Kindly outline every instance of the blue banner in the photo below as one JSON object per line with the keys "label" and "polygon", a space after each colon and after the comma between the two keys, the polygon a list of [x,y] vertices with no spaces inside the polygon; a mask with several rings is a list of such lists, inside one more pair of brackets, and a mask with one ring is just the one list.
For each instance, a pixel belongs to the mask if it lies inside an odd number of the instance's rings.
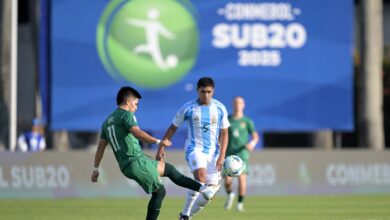
{"label": "blue banner", "polygon": [[98,130],[105,117],[116,108],[116,93],[120,86],[129,85],[139,90],[143,96],[136,114],[142,129],[163,130],[169,126],[176,112],[184,103],[197,97],[196,82],[200,77],[209,76],[215,80],[216,85],[214,97],[224,103],[230,112],[232,99],[236,96],[243,96],[246,101],[246,115],[252,118],[259,130],[300,131],[310,131],[322,129],[353,130],[353,0],[247,1],[200,0],[194,1],[176,0],[51,0],[51,129]]}

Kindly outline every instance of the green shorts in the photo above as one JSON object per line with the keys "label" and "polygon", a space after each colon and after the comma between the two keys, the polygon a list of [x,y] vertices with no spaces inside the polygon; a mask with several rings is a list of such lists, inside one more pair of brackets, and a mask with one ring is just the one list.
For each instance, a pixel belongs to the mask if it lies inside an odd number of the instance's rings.
{"label": "green shorts", "polygon": [[160,176],[158,172],[158,161],[153,159],[147,155],[143,155],[138,157],[122,170],[122,173],[127,177],[136,181],[144,190],[148,194],[153,192],[159,189],[163,185]]}
{"label": "green shorts", "polygon": [[249,172],[249,151],[247,149],[243,149],[236,152],[228,152],[226,155],[226,157],[232,155],[236,155],[240,157],[243,161],[245,166],[245,168],[243,172],[243,173],[248,174]]}

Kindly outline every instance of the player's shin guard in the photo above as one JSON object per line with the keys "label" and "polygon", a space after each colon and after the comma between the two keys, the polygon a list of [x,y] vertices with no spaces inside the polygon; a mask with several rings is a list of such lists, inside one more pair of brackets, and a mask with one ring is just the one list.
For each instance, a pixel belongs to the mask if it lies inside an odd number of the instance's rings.
{"label": "player's shin guard", "polygon": [[152,196],[149,202],[148,207],[146,220],[155,220],[157,219],[160,212],[160,209],[162,205],[162,202],[165,196],[166,192],[165,188],[166,187],[162,186],[158,190],[152,193]]}
{"label": "player's shin guard", "polygon": [[202,185],[198,182],[190,178],[185,176],[178,171],[176,170],[174,166],[168,163],[165,163],[165,168],[163,176],[165,176],[169,178],[177,185],[196,191],[200,191],[199,190]]}
{"label": "player's shin guard", "polygon": [[186,216],[190,216],[190,212],[192,208],[197,197],[199,197],[199,192],[193,191],[191,190],[187,190],[186,196],[186,200],[185,205],[181,213]]}
{"label": "player's shin guard", "polygon": [[200,212],[209,202],[210,200],[205,199],[202,195],[199,195],[195,201],[190,212],[189,216],[193,216]]}

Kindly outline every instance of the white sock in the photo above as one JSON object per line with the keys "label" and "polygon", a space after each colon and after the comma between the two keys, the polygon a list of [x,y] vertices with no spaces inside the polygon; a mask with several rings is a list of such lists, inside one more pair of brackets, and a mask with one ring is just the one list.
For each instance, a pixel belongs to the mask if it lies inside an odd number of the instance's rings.
{"label": "white sock", "polygon": [[199,212],[208,204],[209,200],[206,199],[202,196],[204,195],[199,195],[195,201],[193,205],[190,213],[189,216],[193,216],[195,215]]}
{"label": "white sock", "polygon": [[184,208],[183,206],[182,215],[190,216],[190,212],[193,206],[195,201],[200,194],[198,192],[191,190],[187,190],[186,195],[186,200]]}

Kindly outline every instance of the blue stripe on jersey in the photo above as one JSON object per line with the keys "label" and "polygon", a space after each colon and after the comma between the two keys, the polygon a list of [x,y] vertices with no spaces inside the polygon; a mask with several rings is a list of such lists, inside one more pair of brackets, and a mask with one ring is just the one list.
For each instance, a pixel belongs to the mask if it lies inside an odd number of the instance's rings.
{"label": "blue stripe on jersey", "polygon": [[187,116],[188,114],[189,130],[191,136],[186,138],[191,141],[187,147],[186,151],[186,155],[185,157],[188,162],[188,154],[194,150],[195,146],[194,129],[193,121],[192,119],[193,115],[193,111],[191,107],[186,114]]}
{"label": "blue stripe on jersey", "polygon": [[210,130],[211,121],[210,116],[210,107],[208,106],[202,106],[201,109],[201,113],[202,131],[201,135],[202,133],[203,148],[202,152],[208,154],[210,150],[211,145]]}
{"label": "blue stripe on jersey", "polygon": [[215,155],[218,155],[220,150],[219,143],[218,139],[219,139],[220,130],[220,126],[223,118],[223,113],[222,109],[218,106],[217,105],[217,110],[218,114],[217,116],[218,122],[216,134],[216,138],[215,142],[217,146],[216,148]]}

